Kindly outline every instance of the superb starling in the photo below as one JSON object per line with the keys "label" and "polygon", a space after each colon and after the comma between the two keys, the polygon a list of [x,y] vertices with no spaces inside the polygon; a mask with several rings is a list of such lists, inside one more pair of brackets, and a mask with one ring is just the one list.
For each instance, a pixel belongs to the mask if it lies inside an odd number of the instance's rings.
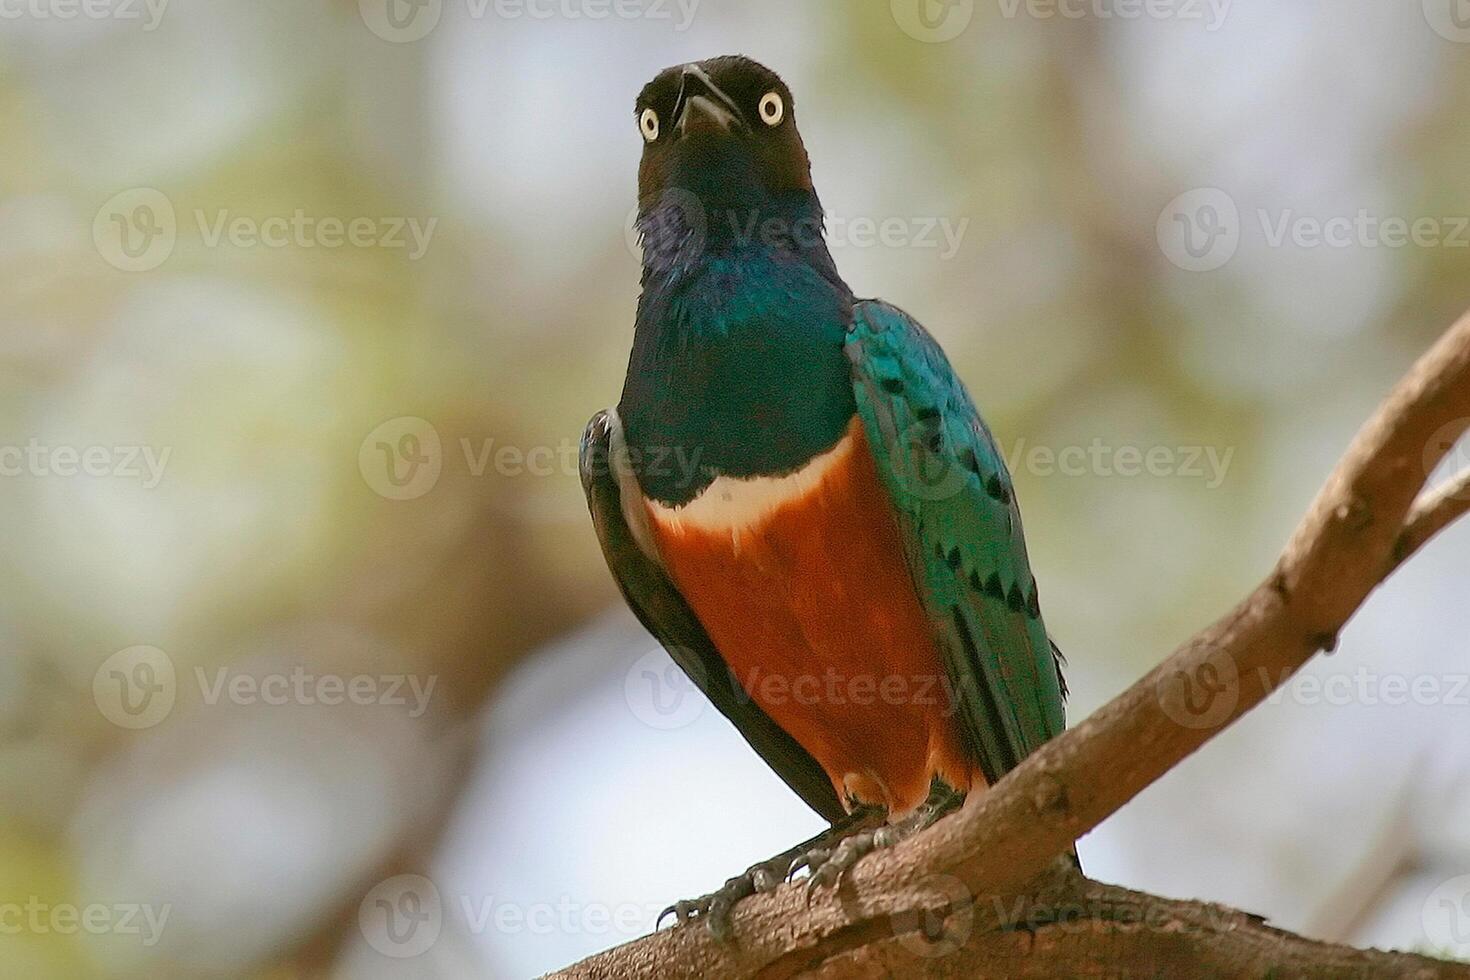
{"label": "superb starling", "polygon": [[774,72],[743,56],[726,56],[662,70],[640,93],[634,115],[642,141],[637,226],[642,244],[642,286],[629,365],[620,403],[592,418],[580,446],[582,479],[605,558],[633,612],[763,759],[832,829],[752,868],[709,896],[670,907],[681,922],[698,915],[723,937],[733,903],[808,866],[809,888],[832,884],[863,855],[926,827],[996,780],[1065,726],[1060,659],[1044,627],[1012,483],[994,439],[937,343],[914,318],[881,300],[855,298],[832,261],[790,90]]}

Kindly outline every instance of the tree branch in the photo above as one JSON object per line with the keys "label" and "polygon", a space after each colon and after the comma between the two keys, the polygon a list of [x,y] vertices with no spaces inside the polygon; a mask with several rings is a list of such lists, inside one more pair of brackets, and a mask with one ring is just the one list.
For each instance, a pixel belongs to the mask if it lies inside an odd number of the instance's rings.
{"label": "tree branch", "polygon": [[[1464,476],[1416,501],[1430,473],[1470,424],[1470,320],[1467,313],[1415,364],[1355,438],[1286,546],[1271,574],[1228,614],[1198,634],[1116,699],[1034,753],[995,786],[923,835],[861,861],[836,893],[819,892],[808,911],[798,886],[742,901],[734,915],[735,941],[723,946],[698,926],[666,930],[590,958],[558,976],[625,978],[786,976],[839,964],[894,976],[974,975],[974,963],[1002,962],[1014,946],[1036,960],[1031,968],[1008,962],[1003,975],[1055,975],[1052,957],[1088,958],[1094,935],[1079,943],[1053,937],[1050,925],[1027,931],[1023,946],[1014,927],[982,930],[969,954],[944,967],[931,958],[910,962],[894,951],[917,934],[920,922],[958,906],[980,908],[993,896],[1036,896],[1057,855],[1280,686],[1318,651],[1331,650],[1343,625],[1387,574],[1470,505],[1470,486]],[[1152,951],[1213,974],[1217,956],[1245,957],[1231,962],[1259,964],[1274,955],[1291,975],[1334,975],[1291,965],[1314,948],[1321,963],[1347,962],[1359,954],[1290,936],[1249,920],[1214,932],[1147,930]],[[1370,975],[1470,976],[1470,968],[1409,957],[1392,957],[1403,969],[1374,968]],[[1089,962],[1106,963],[1116,929],[1108,928]],[[1178,912],[1206,908],[1135,896]],[[1090,882],[1069,888],[1107,888]]]}

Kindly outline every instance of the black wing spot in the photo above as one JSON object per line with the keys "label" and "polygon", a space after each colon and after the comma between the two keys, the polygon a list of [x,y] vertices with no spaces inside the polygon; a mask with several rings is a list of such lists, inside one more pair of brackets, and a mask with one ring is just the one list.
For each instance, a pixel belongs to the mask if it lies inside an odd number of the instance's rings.
{"label": "black wing spot", "polygon": [[984,587],[985,594],[993,598],[1000,599],[1005,599],[1005,592],[1001,584],[998,573],[992,572],[985,582]]}
{"label": "black wing spot", "polygon": [[958,570],[961,566],[962,560],[962,556],[957,546],[951,548],[947,555],[945,560],[951,570]]}
{"label": "black wing spot", "polygon": [[943,450],[943,438],[941,432],[936,431],[926,438],[926,444],[931,453],[936,454],[940,454]]}
{"label": "black wing spot", "polygon": [[968,580],[971,587],[977,592],[984,592],[984,585],[979,575],[978,569],[972,569]]}
{"label": "black wing spot", "polygon": [[967,469],[978,476],[980,473],[980,465],[977,457],[973,449],[967,446],[962,449],[959,454],[962,465]]}
{"label": "black wing spot", "polygon": [[985,484],[985,488],[988,495],[1002,504],[1008,504],[1010,501],[1010,493],[1000,479],[998,475],[992,474]]}
{"label": "black wing spot", "polygon": [[1040,614],[1039,601],[1039,593],[1037,584],[1034,577],[1026,600],[1026,610],[1029,616],[1034,619],[1039,618]]}
{"label": "black wing spot", "polygon": [[939,419],[940,414],[938,408],[925,406],[916,410],[915,414],[919,421],[927,423],[933,422]]}
{"label": "black wing spot", "polygon": [[885,378],[880,382],[882,389],[890,394],[898,395],[903,393],[905,389],[904,383],[901,379]]}
{"label": "black wing spot", "polygon": [[1018,584],[1013,584],[1010,589],[1006,597],[1006,601],[1009,608],[1017,612],[1023,611],[1025,607],[1025,600],[1019,588]]}

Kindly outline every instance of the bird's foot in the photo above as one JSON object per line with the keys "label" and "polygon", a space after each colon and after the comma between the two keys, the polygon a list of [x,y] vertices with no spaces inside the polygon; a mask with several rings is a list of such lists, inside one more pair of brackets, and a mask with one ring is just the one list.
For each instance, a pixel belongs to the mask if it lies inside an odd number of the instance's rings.
{"label": "bird's foot", "polygon": [[812,847],[794,860],[788,872],[788,878],[805,867],[809,874],[806,893],[808,905],[816,888],[839,885],[843,877],[862,858],[873,851],[892,846],[917,834],[960,806],[964,800],[964,795],[942,786],[937,786],[926,801],[910,815],[895,822],[849,834],[831,846]]}
{"label": "bird's foot", "polygon": [[730,914],[737,902],[750,895],[774,890],[788,879],[790,870],[804,855],[817,850],[829,850],[851,834],[864,832],[882,820],[882,811],[864,807],[855,811],[846,818],[812,839],[771,858],[753,865],[743,873],[727,880],[721,888],[700,898],[677,902],[660,912],[655,929],[671,914],[680,926],[692,919],[701,919],[715,938],[723,942],[731,938]]}
{"label": "bird's foot", "polygon": [[743,873],[728,879],[722,887],[713,892],[695,899],[676,902],[659,914],[656,928],[670,915],[674,915],[681,926],[693,918],[702,919],[717,940],[726,941],[731,937],[730,912],[738,901],[750,895],[772,890],[784,881],[784,871],[789,864],[783,854],[752,866]]}

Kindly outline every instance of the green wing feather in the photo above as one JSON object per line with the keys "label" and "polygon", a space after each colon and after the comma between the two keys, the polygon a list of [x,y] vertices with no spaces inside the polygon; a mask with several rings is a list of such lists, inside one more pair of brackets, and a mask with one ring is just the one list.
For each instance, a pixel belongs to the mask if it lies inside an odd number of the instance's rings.
{"label": "green wing feather", "polygon": [[896,513],[911,575],[945,657],[965,739],[991,785],[1064,726],[1064,689],[1056,653],[1041,617],[1037,589],[1026,554],[1020,516],[1004,460],[966,390],[933,337],[906,313],[879,300],[859,301],[846,348],[852,364],[856,402],[877,467]]}

